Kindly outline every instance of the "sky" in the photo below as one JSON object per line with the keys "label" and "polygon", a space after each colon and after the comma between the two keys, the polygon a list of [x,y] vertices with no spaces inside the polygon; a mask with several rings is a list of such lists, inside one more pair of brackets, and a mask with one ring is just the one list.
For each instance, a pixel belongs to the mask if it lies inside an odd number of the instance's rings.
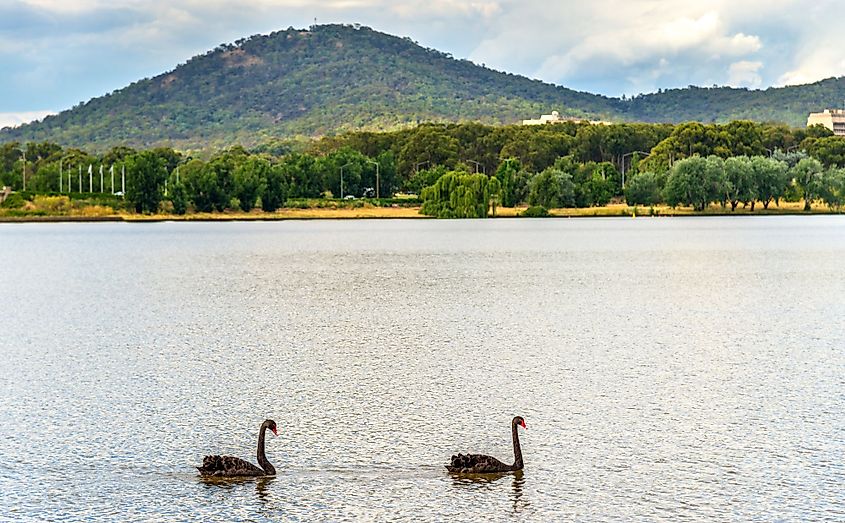
{"label": "sky", "polygon": [[840,37],[845,0],[589,0],[239,0],[0,0],[0,127],[36,119],[121,88],[138,79],[158,75],[219,44],[290,27],[304,28],[314,23],[357,23],[400,36],[408,36],[422,45],[501,70],[580,90],[614,96],[653,92],[661,88],[720,85],[755,88],[806,83],[845,74],[845,48]]}

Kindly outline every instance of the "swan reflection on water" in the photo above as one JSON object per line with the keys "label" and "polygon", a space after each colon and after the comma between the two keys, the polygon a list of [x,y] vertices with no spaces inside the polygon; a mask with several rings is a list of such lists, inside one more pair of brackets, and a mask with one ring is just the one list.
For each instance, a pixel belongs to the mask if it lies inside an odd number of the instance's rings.
{"label": "swan reflection on water", "polygon": [[276,480],[276,476],[252,477],[219,477],[201,476],[197,479],[209,489],[220,489],[226,491],[244,487],[249,484],[254,484],[256,496],[261,503],[266,503],[269,499],[269,487],[272,482]]}
{"label": "swan reflection on water", "polygon": [[513,504],[513,509],[516,514],[527,508],[530,504],[527,499],[524,499],[524,492],[525,478],[523,470],[512,472],[481,474],[472,474],[452,475],[453,487],[469,490],[477,490],[481,489],[495,491],[500,482],[510,477],[511,483],[510,497]]}

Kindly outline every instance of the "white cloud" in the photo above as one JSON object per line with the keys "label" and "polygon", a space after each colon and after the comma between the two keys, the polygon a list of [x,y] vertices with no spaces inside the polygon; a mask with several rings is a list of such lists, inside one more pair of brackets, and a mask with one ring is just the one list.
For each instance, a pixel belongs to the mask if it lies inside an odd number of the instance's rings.
{"label": "white cloud", "polygon": [[404,2],[395,2],[391,4],[391,11],[403,17],[420,17],[429,18],[435,16],[453,16],[457,14],[464,16],[479,16],[485,18],[490,18],[500,13],[502,9],[500,3],[493,1],[440,0],[413,0]]}
{"label": "white cloud", "polygon": [[592,62],[599,61],[628,65],[639,62],[648,57],[658,55],[662,58],[687,52],[706,59],[723,55],[741,56],[758,51],[762,46],[758,37],[741,34],[726,34],[716,13],[708,13],[697,19],[685,17],[667,20],[653,27],[616,27],[611,30],[596,32],[562,53],[548,58],[542,63],[537,73],[541,77],[562,77]]}
{"label": "white cloud", "polygon": [[56,114],[55,111],[26,111],[28,112],[10,113],[0,113],[0,128],[9,127],[16,127],[20,125],[38,120],[40,120],[49,115]]}
{"label": "white cloud", "polygon": [[763,63],[759,61],[751,61],[743,60],[731,64],[729,68],[729,74],[728,85],[735,87],[747,87],[756,88],[761,86],[762,80],[759,70],[763,67]]}
{"label": "white cloud", "polygon": [[[655,90],[659,87],[709,82],[727,83],[729,64],[739,61],[762,61],[757,55],[766,49],[765,35],[757,32],[754,26],[738,22],[724,0],[693,4],[679,0],[631,0],[625,3],[612,0],[594,0],[589,5],[567,2],[544,4],[537,2],[511,2],[504,7],[498,30],[490,30],[490,36],[480,43],[472,53],[474,61],[482,61],[500,69],[512,69],[516,63],[520,73],[548,81],[611,94]],[[746,4],[764,5],[761,0],[749,0]]]}

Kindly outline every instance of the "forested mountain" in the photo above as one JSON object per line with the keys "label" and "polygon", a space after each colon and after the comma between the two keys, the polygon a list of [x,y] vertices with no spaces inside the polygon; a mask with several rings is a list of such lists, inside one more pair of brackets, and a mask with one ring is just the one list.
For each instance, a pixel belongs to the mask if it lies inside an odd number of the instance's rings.
{"label": "forested mountain", "polygon": [[135,146],[174,145],[183,147],[226,146],[236,143],[252,144],[270,136],[318,135],[353,129],[387,129],[423,121],[449,121],[472,120],[488,123],[512,122],[560,107],[564,113],[581,116],[592,114],[610,116],[613,112],[611,100],[487,69],[420,46],[411,41],[363,28],[332,25],[315,27],[307,31],[290,29],[265,36],[257,36],[219,47],[155,78],[142,80],[112,94],[97,98],[38,123],[0,133],[0,141],[19,140],[52,141],[67,145],[86,146],[101,149],[117,143]]}
{"label": "forested mountain", "polygon": [[812,84],[755,90],[720,87],[705,88],[692,86],[682,89],[671,89],[652,94],[642,95],[614,105],[620,109],[625,119],[646,122],[666,122],[677,123],[691,121],[707,123],[724,123],[735,120],[748,120],[760,122],[777,122],[799,127],[806,125],[808,113],[828,108],[840,108],[845,100],[845,77],[822,80]]}
{"label": "forested mountain", "polygon": [[155,78],[138,81],[126,87],[30,125],[0,131],[0,141],[48,141],[100,151],[117,144],[144,147],[167,145],[184,149],[221,148],[237,143],[252,145],[280,137],[325,135],[347,130],[381,130],[434,121],[475,121],[491,124],[512,123],[554,110],[569,116],[621,121],[678,122],[686,121],[723,122],[737,118],[802,125],[809,111],[840,104],[845,97],[845,79],[831,79],[811,85],[759,91],[724,88],[696,88],[678,89],[622,100],[579,92],[510,74],[494,71],[403,39],[358,26],[325,25],[305,30],[291,29],[223,45]]}

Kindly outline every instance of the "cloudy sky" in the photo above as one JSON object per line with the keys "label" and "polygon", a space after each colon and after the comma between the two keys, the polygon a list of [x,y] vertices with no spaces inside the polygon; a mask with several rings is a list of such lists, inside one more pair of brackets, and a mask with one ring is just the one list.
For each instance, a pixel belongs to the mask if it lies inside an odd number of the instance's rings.
{"label": "cloudy sky", "polygon": [[422,44],[502,70],[582,90],[617,96],[690,85],[727,85],[757,88],[809,82],[845,74],[845,46],[841,45],[841,22],[845,13],[845,2],[834,0],[589,0],[239,0],[0,0],[0,127],[58,111],[119,88],[141,78],[157,75],[217,45],[250,35],[318,23],[360,23],[388,33],[410,37]]}

